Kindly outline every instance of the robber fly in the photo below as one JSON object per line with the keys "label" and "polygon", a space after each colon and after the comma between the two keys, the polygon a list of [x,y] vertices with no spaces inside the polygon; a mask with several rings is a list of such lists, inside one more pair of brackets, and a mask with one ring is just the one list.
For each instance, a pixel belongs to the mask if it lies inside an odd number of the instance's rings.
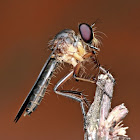
{"label": "robber fly", "polygon": [[80,78],[78,74],[83,62],[90,57],[93,57],[93,60],[95,64],[96,64],[98,68],[100,66],[98,62],[97,61],[96,56],[99,50],[98,46],[99,42],[95,36],[95,31],[94,33],[95,27],[95,23],[91,25],[91,26],[85,23],[83,23],[79,25],[79,34],[76,35],[74,31],[70,29],[66,29],[60,32],[55,36],[53,40],[50,41],[51,48],[52,52],[43,67],[37,79],[26,98],[23,103],[16,116],[14,120],[15,124],[20,118],[24,111],[25,111],[24,116],[29,115],[33,112],[34,112],[37,107],[41,102],[45,94],[47,88],[52,77],[53,73],[60,63],[68,63],[72,65],[74,69],[63,78],[55,85],[54,90],[55,93],[66,97],[71,98],[79,102],[82,108],[83,115],[85,116],[85,111],[84,107],[85,103],[88,107],[89,106],[88,101],[87,103],[86,99],[82,93],[82,92],[67,90],[58,90],[58,87],[66,82],[69,78],[73,76],[75,79],[88,82],[95,83],[94,79],[90,79]]}

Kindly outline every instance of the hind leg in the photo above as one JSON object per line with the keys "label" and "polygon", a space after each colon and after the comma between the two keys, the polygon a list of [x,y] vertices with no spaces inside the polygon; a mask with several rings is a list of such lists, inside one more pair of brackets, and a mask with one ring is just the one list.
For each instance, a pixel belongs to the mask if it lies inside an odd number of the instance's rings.
{"label": "hind leg", "polygon": [[86,132],[86,116],[85,105],[86,107],[90,107],[90,106],[86,98],[82,92],[69,90],[58,90],[59,86],[63,85],[65,82],[73,76],[73,72],[75,71],[72,71],[68,74],[57,83],[54,88],[54,92],[57,94],[70,98],[80,103],[81,108],[84,120],[84,129]]}

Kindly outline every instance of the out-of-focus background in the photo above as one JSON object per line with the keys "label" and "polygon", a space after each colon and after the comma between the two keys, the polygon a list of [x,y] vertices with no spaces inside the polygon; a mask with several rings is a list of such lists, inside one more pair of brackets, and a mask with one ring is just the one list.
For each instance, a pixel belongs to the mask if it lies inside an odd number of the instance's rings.
{"label": "out-of-focus background", "polygon": [[[128,134],[133,140],[139,140],[140,138],[139,131],[140,119],[140,113],[139,109],[140,105],[140,81],[139,83],[140,77],[140,36],[140,1],[138,0],[133,1],[129,0],[118,0],[114,1],[110,0],[106,1],[102,0],[98,1],[92,0],[72,0],[67,1],[61,0],[57,1],[51,0],[42,0],[38,1],[34,0],[23,1],[15,0],[1,0],[0,3],[0,139],[3,140],[39,140],[83,140],[83,122],[81,110],[79,104],[69,99],[56,95],[52,90],[57,81],[67,73],[71,67],[66,64],[66,68],[56,75],[57,77],[52,79],[52,85],[49,86],[50,94],[47,94],[41,104],[33,114],[29,117],[22,117],[17,124],[14,124],[13,120],[19,108],[35,81],[42,67],[50,53],[47,47],[48,42],[55,34],[63,29],[68,28],[72,29],[78,32],[78,23],[85,22],[91,24],[98,19],[97,30],[105,33],[107,37],[99,33],[97,34],[103,37],[102,42],[101,51],[99,54],[100,63],[113,74],[117,82],[115,88],[112,107],[124,103],[129,108],[129,113],[124,120],[124,124],[129,127]],[[67,88],[79,88],[79,90],[85,90],[84,93],[89,95],[88,97],[92,102],[94,95],[95,85],[82,82],[74,82],[68,81],[65,86]]]}

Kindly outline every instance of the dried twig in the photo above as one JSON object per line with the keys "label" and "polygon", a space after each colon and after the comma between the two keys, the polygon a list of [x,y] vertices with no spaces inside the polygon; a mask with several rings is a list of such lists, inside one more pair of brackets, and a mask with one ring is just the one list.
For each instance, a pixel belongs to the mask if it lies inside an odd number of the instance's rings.
{"label": "dried twig", "polygon": [[128,129],[128,127],[123,127],[122,120],[127,114],[128,112],[127,108],[122,104],[117,106],[109,113],[111,106],[111,101],[113,94],[113,88],[115,81],[112,75],[103,68],[101,66],[100,69],[104,74],[100,74],[98,77],[97,86],[95,94],[94,101],[91,106],[87,114],[86,127],[87,131],[85,134],[85,140],[87,139],[90,140],[126,140],[130,139],[126,134],[126,129]]}

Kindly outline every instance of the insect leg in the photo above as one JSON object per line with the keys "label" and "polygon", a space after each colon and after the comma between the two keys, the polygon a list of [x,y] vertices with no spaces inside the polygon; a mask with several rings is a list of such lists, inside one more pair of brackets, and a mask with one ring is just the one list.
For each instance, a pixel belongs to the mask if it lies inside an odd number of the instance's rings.
{"label": "insect leg", "polygon": [[[96,79],[92,78],[94,79],[87,79],[79,77],[78,74],[80,70],[81,64],[81,62],[80,62],[75,66],[74,71],[73,77],[77,80],[79,80],[92,83],[96,83]],[[96,65],[95,68],[99,68],[100,66],[100,65],[95,53],[93,52],[91,52],[86,54],[82,57],[85,59],[88,59],[86,58],[92,57],[94,64]]]}
{"label": "insect leg", "polygon": [[115,84],[115,80],[111,74],[110,75],[109,71],[105,70],[100,64],[98,58],[97,60],[97,56],[95,52],[94,51],[89,53],[88,53],[83,56],[84,59],[91,57],[92,57],[93,63],[94,61],[95,67],[93,68],[98,68],[99,70],[99,74],[100,72],[100,71],[105,74],[107,74],[107,75],[114,84]]}
{"label": "insect leg", "polygon": [[85,128],[86,124],[86,117],[85,104],[88,108],[90,106],[87,100],[86,101],[86,97],[81,93],[83,92],[68,90],[58,90],[59,86],[63,85],[68,79],[73,76],[73,72],[75,71],[72,71],[68,74],[57,83],[54,88],[54,92],[57,94],[70,98],[76,101],[80,102],[80,107],[81,105],[82,112],[84,119],[84,128],[86,132],[86,126]]}
{"label": "insect leg", "polygon": [[83,81],[92,83],[96,83],[96,81],[94,80],[87,79],[79,77],[78,76],[79,70],[80,72],[81,62],[79,62],[74,69],[73,77],[77,80],[80,81],[78,80]]}
{"label": "insect leg", "polygon": [[[105,70],[100,64],[98,60],[95,52],[93,51],[94,52],[90,52],[84,55],[83,58],[86,59],[90,57],[91,57],[95,65],[94,69],[95,68],[98,68],[99,70],[98,74],[101,72],[105,74],[107,74],[107,75],[115,85],[115,80],[111,74],[110,75],[109,71]],[[94,78],[93,77],[90,81],[90,79],[87,79],[79,77],[78,78],[78,74],[80,70],[81,64],[81,62],[80,62],[75,66],[73,76],[76,80],[79,80],[92,83],[96,83],[96,79]]]}

